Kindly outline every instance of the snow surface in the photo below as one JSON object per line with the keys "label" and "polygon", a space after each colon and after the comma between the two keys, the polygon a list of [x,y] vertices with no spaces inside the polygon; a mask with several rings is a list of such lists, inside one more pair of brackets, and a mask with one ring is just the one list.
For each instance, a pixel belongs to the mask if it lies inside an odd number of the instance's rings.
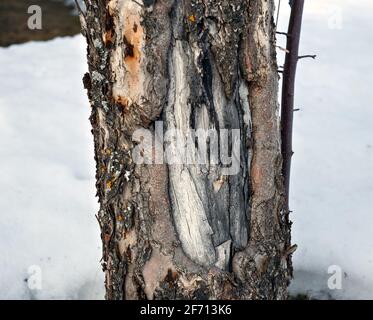
{"label": "snow surface", "polygon": [[[0,205],[1,211],[0,232],[0,298],[35,299],[94,299],[103,297],[103,277],[100,267],[101,249],[99,228],[95,216],[98,210],[95,194],[93,147],[89,121],[90,109],[81,79],[86,69],[84,40],[80,35],[73,38],[56,39],[46,42],[34,42],[0,49],[0,60],[2,64],[0,71],[1,84],[0,89]],[[42,290],[30,290],[26,279],[32,277],[32,269],[33,265],[41,267]]]}
{"label": "snow surface", "polygon": [[[98,226],[94,216],[98,208],[95,193],[93,145],[88,118],[90,110],[81,79],[86,69],[84,39],[80,36],[37,43],[33,42],[0,49],[0,78],[2,82],[0,89],[0,206],[1,210],[0,229],[0,299],[103,299],[103,275],[100,268],[101,247]],[[373,299],[373,215],[371,203],[373,196],[373,112],[371,104],[373,97],[373,62],[371,58],[373,19],[373,4],[371,0],[313,0],[306,2],[301,48],[301,54],[318,54],[317,60],[302,60],[299,65],[297,81],[296,104],[301,110],[295,115],[294,151],[291,192],[292,218],[294,222],[293,241],[300,246],[294,255],[295,277],[291,287],[291,294],[303,293],[315,298]],[[332,265],[339,265],[344,273],[342,290],[329,290],[327,286],[328,268]],[[42,277],[42,290],[30,290],[26,279],[33,277],[30,266],[40,266]],[[282,1],[279,31],[285,31],[288,11],[287,1]],[[283,39],[278,44],[284,46]]]}
{"label": "snow surface", "polygon": [[[373,2],[369,0],[356,1],[350,0],[311,0],[306,2],[300,54],[318,54],[317,60],[306,59],[299,62],[296,93],[296,107],[302,109],[295,115],[293,168],[291,186],[291,204],[293,225],[293,241],[300,246],[294,256],[295,278],[291,287],[291,293],[306,293],[313,298],[356,299],[373,299],[373,128],[372,124],[373,114],[373,62],[372,58],[373,40]],[[339,266],[343,272],[342,290],[329,290],[327,284],[328,268],[333,265]],[[285,19],[281,19],[282,29],[286,30]]]}

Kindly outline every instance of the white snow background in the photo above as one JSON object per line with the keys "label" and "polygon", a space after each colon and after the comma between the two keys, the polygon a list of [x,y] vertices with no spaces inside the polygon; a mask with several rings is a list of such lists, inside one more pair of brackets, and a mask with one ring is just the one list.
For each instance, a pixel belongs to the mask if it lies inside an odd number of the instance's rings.
{"label": "white snow background", "polygon": [[[86,69],[86,46],[82,35],[43,42],[32,42],[0,49],[0,211],[0,299],[103,299],[103,275],[100,268],[101,248],[99,230],[95,217],[98,207],[95,192],[93,145],[88,118],[90,110],[81,79]],[[291,200],[293,227],[293,242],[299,245],[294,257],[295,278],[291,286],[291,294],[307,294],[313,298],[358,299],[373,299],[373,215],[371,203],[373,199],[373,72],[373,2],[369,0],[306,0],[300,54],[318,54],[317,60],[301,60],[298,68],[296,94],[296,107],[301,109],[295,116],[293,165],[291,191]],[[332,265],[338,265],[344,272],[342,290],[329,290],[327,286],[328,268]],[[32,276],[33,266],[40,266],[42,290],[30,290],[26,280]],[[287,1],[282,0],[279,31],[286,31],[288,12]],[[279,36],[278,44],[285,47],[284,40]],[[279,54],[279,65],[283,57]]]}
{"label": "white snow background", "polygon": [[[33,42],[0,49],[0,82],[0,208],[1,212],[0,229],[0,298],[39,299],[87,299],[103,297],[103,277],[100,267],[101,250],[99,229],[95,216],[99,208],[95,196],[95,171],[93,157],[93,145],[89,120],[90,109],[81,79],[86,69],[85,54],[86,47],[82,35],[71,38],[62,38],[44,42]],[[40,266],[42,273],[42,290],[29,290],[29,286],[24,280],[32,275],[33,268],[29,269],[32,265]]]}
{"label": "white snow background", "polygon": [[[373,299],[373,212],[372,208],[373,192],[373,64],[372,56],[373,44],[373,2],[369,0],[306,0],[300,54],[318,54],[317,60],[307,59],[298,62],[295,102],[300,111],[295,113],[294,140],[294,151],[291,187],[291,217],[294,222],[293,231],[293,242],[298,244],[298,249],[294,255],[295,278],[291,287],[292,294],[305,293],[314,298],[353,299]],[[329,267],[335,265],[343,270],[342,290],[329,290],[327,284]],[[281,31],[286,31],[286,14],[281,16]],[[282,8],[287,9],[286,1]]]}

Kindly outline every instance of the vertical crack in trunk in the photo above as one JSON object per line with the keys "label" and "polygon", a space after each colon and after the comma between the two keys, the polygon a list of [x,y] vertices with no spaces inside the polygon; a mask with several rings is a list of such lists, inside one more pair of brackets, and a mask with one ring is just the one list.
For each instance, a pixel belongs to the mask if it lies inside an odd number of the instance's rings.
{"label": "vertical crack in trunk", "polygon": [[[238,53],[240,37],[245,17],[245,7],[236,3],[226,2],[219,8],[212,7],[202,1],[192,3],[185,2],[173,11],[174,39],[171,45],[170,68],[171,87],[169,91],[169,98],[164,117],[168,129],[180,130],[183,136],[187,136],[191,129],[196,130],[197,141],[199,149],[206,150],[209,157],[205,164],[198,165],[198,155],[186,154],[191,158],[181,164],[169,165],[172,211],[177,231],[185,253],[194,261],[207,268],[214,265],[226,271],[229,269],[232,253],[246,246],[248,235],[246,212],[248,200],[245,191],[245,180],[248,171],[247,152],[245,141],[241,135],[230,137],[231,143],[222,136],[223,130],[231,129],[241,130],[243,118],[240,102],[237,98],[240,83]],[[230,158],[227,149],[233,149],[232,157],[236,156],[238,165],[228,170],[222,162],[222,158]],[[170,154],[177,154],[178,150],[170,150]],[[212,155],[215,150],[218,154]]]}

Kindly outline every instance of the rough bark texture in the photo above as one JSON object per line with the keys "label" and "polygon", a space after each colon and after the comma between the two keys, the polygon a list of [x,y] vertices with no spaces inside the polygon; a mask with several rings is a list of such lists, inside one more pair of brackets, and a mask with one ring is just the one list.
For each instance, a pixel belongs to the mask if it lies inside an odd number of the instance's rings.
{"label": "rough bark texture", "polygon": [[[100,205],[98,217],[102,232],[103,248],[103,267],[106,274],[107,299],[287,299],[287,287],[291,274],[290,224],[284,206],[277,100],[278,83],[273,18],[273,0],[142,0],[86,0],[87,14],[82,19],[83,34],[87,37],[89,72],[83,79],[92,105],[91,120],[95,145],[95,157],[97,164],[97,188]],[[219,162],[204,165],[176,164],[135,165],[132,154],[137,144],[132,134],[141,127],[156,132],[158,121],[163,121],[164,130],[177,129],[185,133],[190,129],[240,129],[240,136],[229,144],[238,143],[240,165],[237,175],[227,175],[225,167]]]}

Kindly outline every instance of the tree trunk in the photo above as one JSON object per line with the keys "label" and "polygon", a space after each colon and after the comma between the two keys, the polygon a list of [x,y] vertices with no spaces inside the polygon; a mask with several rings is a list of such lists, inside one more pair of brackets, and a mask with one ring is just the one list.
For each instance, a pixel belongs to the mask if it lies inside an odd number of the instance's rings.
{"label": "tree trunk", "polygon": [[[278,112],[278,80],[275,47],[274,8],[273,0],[86,0],[87,12],[81,17],[83,33],[87,37],[89,73],[83,78],[92,107],[92,122],[97,168],[97,189],[100,205],[98,217],[102,233],[103,249],[103,268],[106,274],[106,299],[286,299],[288,282],[291,276],[290,224],[284,205],[284,196]],[[206,151],[206,156],[201,163],[193,151],[179,155],[180,150],[168,146],[174,140],[190,137],[191,129],[199,130],[193,142],[199,155]]]}

